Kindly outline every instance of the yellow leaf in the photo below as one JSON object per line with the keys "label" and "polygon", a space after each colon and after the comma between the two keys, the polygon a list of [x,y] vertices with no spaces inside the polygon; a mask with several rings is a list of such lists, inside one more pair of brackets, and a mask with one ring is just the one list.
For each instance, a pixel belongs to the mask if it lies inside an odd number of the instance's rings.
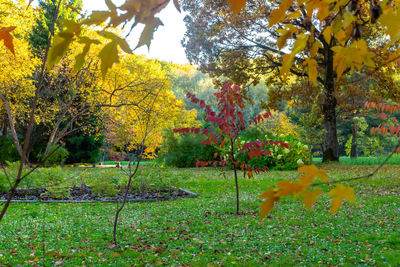
{"label": "yellow leaf", "polygon": [[109,32],[103,30],[103,31],[98,32],[98,34],[104,36],[104,37],[112,40],[112,41],[117,43],[123,51],[129,54],[133,52],[132,51],[129,46],[126,40],[113,33]]}
{"label": "yellow leaf", "polygon": [[[242,9],[246,6],[246,0],[228,0],[229,6],[230,4],[230,9],[232,10],[235,15],[239,14]],[[175,1],[177,0],[173,0]]]}
{"label": "yellow leaf", "polygon": [[340,184],[333,189],[328,193],[328,196],[330,196],[333,198],[331,204],[330,214],[333,214],[337,212],[337,211],[342,205],[343,200],[346,199],[354,203],[355,199],[354,188],[350,187],[346,187]]}
{"label": "yellow leaf", "polygon": [[279,186],[277,193],[277,196],[282,197],[287,196],[300,191],[301,189],[302,191],[302,187],[299,183],[295,183],[288,181],[282,181],[276,184]]}
{"label": "yellow leaf", "polygon": [[325,170],[321,169],[319,169],[314,165],[306,165],[308,166],[303,166],[298,169],[298,171],[308,174],[312,176],[316,176],[322,179],[323,180],[328,180],[328,177]]}
{"label": "yellow leaf", "polygon": [[72,20],[67,20],[64,19],[60,20],[62,24],[66,29],[60,32],[53,38],[53,42],[50,48],[49,53],[47,64],[48,69],[50,69],[65,55],[68,50],[69,45],[70,45],[75,37],[80,35],[81,31],[81,24],[76,22]]}
{"label": "yellow leaf", "polygon": [[342,45],[344,46],[347,39],[347,36],[345,32],[341,29],[335,34],[335,39]]}
{"label": "yellow leaf", "polygon": [[89,17],[83,21],[83,24],[92,25],[99,25],[106,21],[111,15],[111,12],[109,11],[92,11],[91,15]]}
{"label": "yellow leaf", "polygon": [[353,14],[349,12],[345,12],[343,16],[343,27],[346,28],[350,25],[351,25],[353,21],[355,21],[357,19]]}
{"label": "yellow leaf", "polygon": [[271,11],[270,16],[269,23],[268,27],[271,27],[276,24],[282,21],[285,17],[285,11],[279,8]]}
{"label": "yellow leaf", "polygon": [[146,44],[149,49],[150,45],[154,32],[156,31],[158,27],[163,25],[163,24],[159,18],[157,18],[153,17],[151,20],[146,23],[145,27],[142,32],[138,44],[135,49],[140,47]]}
{"label": "yellow leaf", "polygon": [[332,26],[329,26],[325,28],[322,34],[323,34],[324,40],[325,38],[326,43],[330,44],[332,32]]}
{"label": "yellow leaf", "polygon": [[341,30],[342,26],[342,22],[341,20],[337,18],[338,19],[335,19],[332,25],[332,33],[335,34],[340,30]]}
{"label": "yellow leaf", "polygon": [[279,202],[280,198],[276,196],[276,191],[274,190],[267,190],[261,195],[259,196],[262,198],[267,199],[261,203],[260,208],[260,221],[271,211],[273,210],[275,202]]}
{"label": "yellow leaf", "polygon": [[101,71],[104,78],[106,74],[108,69],[111,68],[114,63],[118,63],[119,61],[117,43],[113,41],[103,47],[99,54],[99,58],[101,59]]}
{"label": "yellow leaf", "polygon": [[309,35],[304,34],[300,34],[297,38],[293,46],[292,53],[291,51],[292,56],[294,56],[300,52],[303,51],[307,44],[309,37]]}
{"label": "yellow leaf", "polygon": [[287,54],[282,56],[282,66],[280,72],[281,75],[286,75],[289,71],[291,67],[293,64],[293,57],[291,55]]}
{"label": "yellow leaf", "polygon": [[69,46],[73,40],[74,34],[69,32],[63,31],[57,34],[53,39],[53,41],[49,51],[49,54],[47,64],[48,69],[50,69],[65,55],[67,51]]}
{"label": "yellow leaf", "polygon": [[90,46],[93,44],[100,44],[100,41],[88,38],[89,37],[82,37],[78,42],[85,45],[82,51],[82,53],[78,54],[75,58],[75,63],[73,71],[75,73],[81,69],[85,62],[85,58],[90,49]]}
{"label": "yellow leaf", "polygon": [[298,18],[302,16],[302,13],[300,11],[296,11],[291,13],[286,17],[289,19],[294,19]]}
{"label": "yellow leaf", "polygon": [[322,1],[319,3],[317,17],[320,21],[322,23],[325,18],[330,14],[329,6],[328,3],[322,2]]}
{"label": "yellow leaf", "polygon": [[318,70],[317,69],[318,64],[316,60],[312,58],[308,58],[303,64],[307,66],[306,67],[309,79],[312,81],[314,85],[316,85],[317,79]]}
{"label": "yellow leaf", "polygon": [[392,8],[391,8],[387,10],[379,17],[379,21],[385,26],[386,26],[386,30],[387,34],[391,37],[391,43],[392,43],[400,39],[400,22],[399,24],[400,18],[400,12],[395,13],[394,9]]}
{"label": "yellow leaf", "polygon": [[305,191],[303,194],[304,198],[302,199],[302,203],[305,205],[308,210],[310,210],[312,209],[312,205],[316,202],[319,195],[323,194],[323,191],[320,189],[315,189],[311,191]]}
{"label": "yellow leaf", "polygon": [[317,54],[319,48],[322,48],[322,45],[321,44],[317,39],[313,44],[310,50],[310,55],[311,57],[315,57]]}

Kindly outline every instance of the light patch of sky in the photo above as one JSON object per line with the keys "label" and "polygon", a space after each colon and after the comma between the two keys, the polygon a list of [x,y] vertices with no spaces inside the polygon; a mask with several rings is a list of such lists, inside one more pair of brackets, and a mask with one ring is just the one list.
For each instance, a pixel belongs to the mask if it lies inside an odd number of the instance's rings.
{"label": "light patch of sky", "polygon": [[[184,64],[188,63],[184,50],[181,44],[186,28],[183,20],[184,14],[178,12],[172,2],[157,15],[161,20],[165,26],[160,26],[154,34],[150,49],[147,48],[147,46],[143,46],[134,50],[134,53],[140,55],[144,55],[149,58],[161,60],[180,64]],[[105,10],[108,8],[103,0],[83,0],[83,9],[87,11],[100,10]],[[131,48],[135,48],[139,40],[140,34],[144,26],[138,25],[131,33],[127,40]],[[114,4],[118,6],[122,4],[125,1],[115,0]]]}

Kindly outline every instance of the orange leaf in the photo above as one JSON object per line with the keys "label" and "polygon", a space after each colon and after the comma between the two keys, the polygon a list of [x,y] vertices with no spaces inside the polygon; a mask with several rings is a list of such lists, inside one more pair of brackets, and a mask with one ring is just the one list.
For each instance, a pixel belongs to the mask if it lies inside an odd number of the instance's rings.
{"label": "orange leaf", "polygon": [[228,0],[228,2],[230,6],[231,9],[235,15],[239,14],[242,9],[246,6],[246,0]]}
{"label": "orange leaf", "polygon": [[302,185],[298,183],[294,183],[289,181],[282,181],[276,184],[279,186],[277,193],[278,196],[280,197],[287,196],[300,191],[303,187]]}
{"label": "orange leaf", "polygon": [[6,27],[0,28],[0,40],[3,40],[5,45],[14,56],[15,54],[13,42],[13,36],[9,33],[11,32],[17,27],[13,26],[9,26],[11,27]]}
{"label": "orange leaf", "polygon": [[350,187],[346,187],[340,184],[333,189],[327,195],[333,197],[331,204],[331,206],[330,213],[333,214],[337,212],[337,211],[342,205],[343,200],[346,199],[354,203],[355,199],[354,188]]}
{"label": "orange leaf", "polygon": [[261,203],[260,208],[260,221],[271,211],[273,210],[275,202],[279,202],[280,198],[277,196],[276,195],[276,190],[268,190],[261,194],[260,197],[261,198],[267,199]]}
{"label": "orange leaf", "polygon": [[319,169],[314,165],[309,165],[307,166],[303,166],[298,169],[298,171],[308,174],[312,176],[316,176],[322,179],[323,180],[328,180],[328,177],[325,170],[321,169]]}

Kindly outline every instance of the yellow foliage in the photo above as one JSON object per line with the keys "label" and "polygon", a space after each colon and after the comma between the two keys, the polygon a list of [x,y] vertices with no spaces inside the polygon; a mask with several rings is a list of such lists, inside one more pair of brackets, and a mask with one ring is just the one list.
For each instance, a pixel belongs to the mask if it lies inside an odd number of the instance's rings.
{"label": "yellow foliage", "polygon": [[145,140],[143,145],[147,148],[144,153],[145,157],[150,158],[154,157],[156,148],[160,147],[162,140],[162,130],[173,127],[177,125],[180,127],[190,127],[197,126],[195,111],[188,111],[184,110],[184,104],[181,100],[177,100],[173,92],[169,89],[171,85],[160,63],[147,59],[142,56],[130,55],[124,57],[121,62],[113,67],[107,74],[104,80],[101,84],[103,91],[102,97],[105,104],[104,110],[108,115],[109,120],[108,125],[108,140],[114,144],[123,147],[128,146],[128,149],[140,149],[139,145]]}
{"label": "yellow foliage", "polygon": [[273,110],[271,110],[271,116],[266,120],[264,122],[252,127],[256,127],[263,131],[264,132],[270,132],[277,136],[290,136],[299,137],[298,128],[297,126],[291,123],[289,118],[287,117],[285,113]]}
{"label": "yellow foliage", "polygon": [[[0,44],[0,94],[4,97],[8,99],[12,112],[17,117],[24,120],[29,109],[28,100],[33,96],[35,88],[33,82],[32,77],[36,68],[40,62],[30,51],[27,39],[27,34],[34,21],[34,14],[30,9],[26,10],[26,6],[25,1],[17,1],[5,0],[0,2],[0,28],[12,25],[16,27],[11,33],[14,37],[13,39],[15,54],[14,56],[9,49]],[[0,97],[0,107],[3,107],[4,103]]]}

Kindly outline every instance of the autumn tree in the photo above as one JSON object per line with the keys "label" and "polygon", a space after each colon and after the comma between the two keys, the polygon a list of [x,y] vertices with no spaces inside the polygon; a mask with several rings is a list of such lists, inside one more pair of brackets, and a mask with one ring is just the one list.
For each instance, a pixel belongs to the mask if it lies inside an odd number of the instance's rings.
{"label": "autumn tree", "polygon": [[[68,52],[71,44],[76,42],[84,45],[82,52],[76,56],[76,61],[73,70],[78,71],[84,66],[86,57],[90,50],[92,44],[100,43],[98,39],[92,39],[81,34],[83,32],[94,25],[100,25],[106,23],[113,28],[121,24],[134,20],[131,26],[131,31],[139,23],[145,24],[138,46],[147,45],[149,46],[154,32],[162,23],[155,15],[163,9],[169,2],[157,0],[153,1],[141,1],[139,2],[128,0],[120,7],[115,6],[110,0],[106,1],[109,10],[93,12],[87,17],[83,16],[80,21],[66,20],[63,21],[64,28],[54,36],[55,32],[57,17],[63,0],[58,0],[51,25],[49,37],[46,48],[43,54],[42,62],[37,73],[38,76],[34,85],[33,96],[28,106],[27,126],[24,138],[23,146],[20,150],[20,162],[17,174],[9,192],[7,199],[0,212],[0,221],[2,220],[21,181],[35,169],[30,170],[27,174],[23,174],[24,168],[29,156],[29,148],[35,123],[35,114],[38,108],[40,93],[43,87],[46,69],[51,70]],[[111,40],[103,46],[98,54],[101,61],[100,69],[103,77],[105,76],[108,70],[115,63],[119,62],[119,47],[127,53],[133,53],[126,41],[115,33],[111,31],[106,31],[110,28],[105,26],[101,29],[95,29],[100,38],[105,38]],[[4,47],[8,53],[15,54],[15,48],[11,32],[15,30],[16,26],[19,22],[16,21],[14,25],[6,25],[0,28],[0,40],[4,40]],[[17,5],[22,9],[28,9],[26,5],[21,2]],[[19,141],[16,135],[14,142],[18,148]],[[13,124],[13,117],[9,118],[10,124]],[[7,2],[7,6],[12,6],[13,2]],[[179,9],[179,4],[174,1],[176,7]],[[15,132],[15,126],[11,125],[14,129],[12,132]],[[33,2],[28,1],[28,6]],[[41,164],[46,160],[45,156]],[[14,12],[11,7],[10,13]],[[8,13],[7,16],[14,17]]]}
{"label": "autumn tree", "polygon": [[[399,16],[396,2],[374,1],[361,2],[357,1],[348,1],[332,2],[320,0],[306,2],[289,0],[281,1],[190,1],[182,0],[182,8],[189,13],[185,19],[188,30],[183,41],[189,61],[201,65],[202,69],[217,76],[224,74],[239,83],[257,82],[259,78],[273,71],[278,79],[285,80],[293,75],[299,80],[308,81],[321,90],[322,99],[321,106],[325,131],[324,144],[324,160],[338,160],[338,145],[336,122],[337,100],[337,84],[355,69],[361,72],[374,71],[380,67],[394,62],[398,56],[398,50],[395,45],[399,38],[398,29],[394,22]],[[235,15],[230,11],[229,3],[233,7]]]}
{"label": "autumn tree", "polygon": [[[17,150],[20,156],[22,155],[22,148],[19,139],[20,137],[17,131],[17,123],[26,123],[29,112],[29,101],[34,96],[35,84],[31,78],[35,75],[36,68],[39,64],[39,60],[31,53],[28,41],[28,35],[29,27],[33,24],[34,16],[32,10],[26,10],[23,1],[15,2],[10,0],[0,2],[0,28],[4,31],[0,33],[0,38],[4,39],[5,46],[0,45],[0,110],[4,115],[5,123],[4,121],[3,136],[10,132]],[[16,38],[11,37],[12,33]]]}
{"label": "autumn tree", "polygon": [[[162,130],[176,126],[181,127],[189,127],[196,126],[195,120],[197,112],[185,110],[185,105],[181,100],[177,100],[171,89],[171,83],[160,63],[153,60],[149,60],[142,56],[129,55],[123,57],[120,63],[114,66],[107,74],[104,80],[100,83],[101,93],[99,97],[103,98],[101,106],[107,116],[106,129],[107,127],[107,140],[114,145],[127,150],[139,150],[138,146],[146,134],[143,155],[150,158],[155,156],[155,150],[161,145],[162,139]],[[151,113],[145,116],[145,112],[151,112],[145,107],[152,106]],[[150,115],[152,123],[150,129],[147,123]]]}

